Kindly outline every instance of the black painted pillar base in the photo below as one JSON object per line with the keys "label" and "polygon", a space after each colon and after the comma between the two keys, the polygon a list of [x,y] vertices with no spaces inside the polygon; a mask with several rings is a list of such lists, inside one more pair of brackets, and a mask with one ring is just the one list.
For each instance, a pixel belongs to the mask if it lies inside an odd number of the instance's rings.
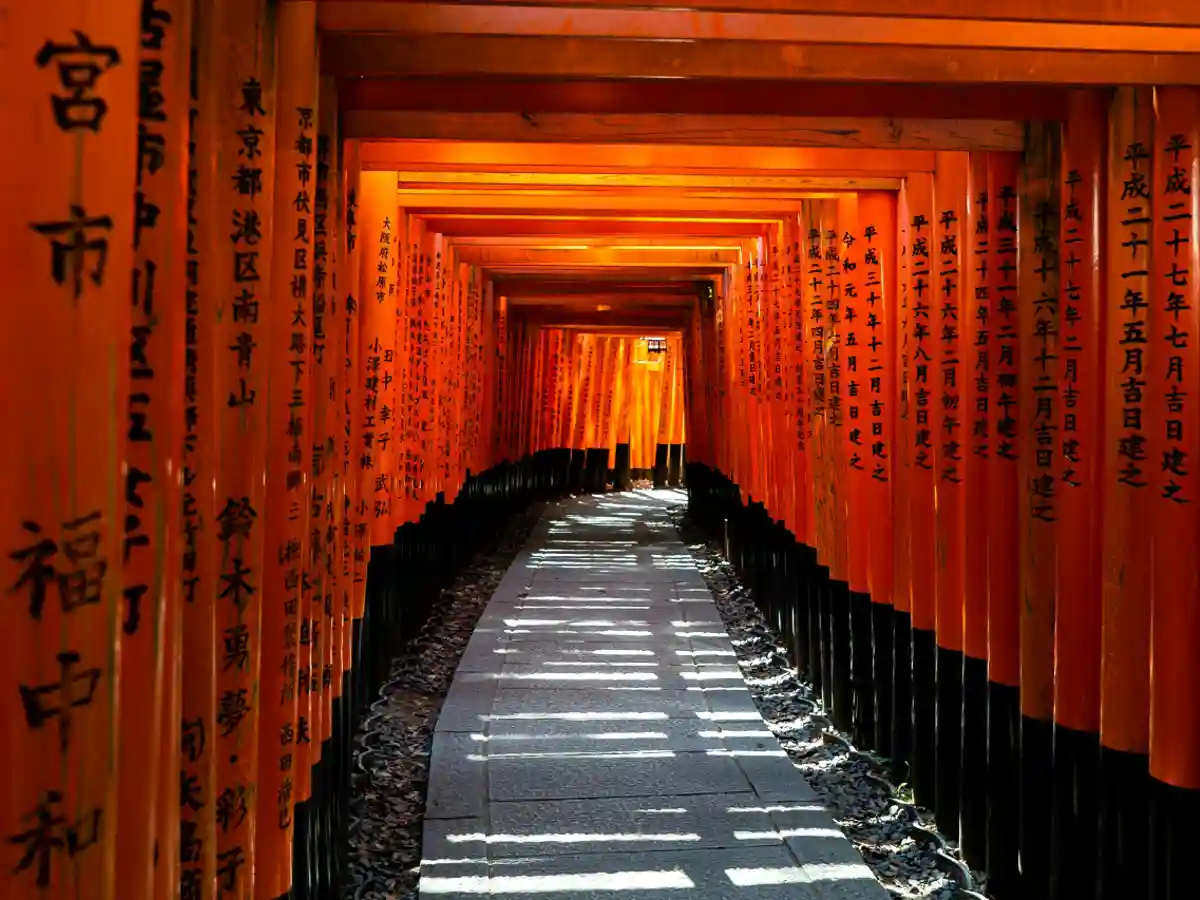
{"label": "black painted pillar base", "polygon": [[887,756],[892,752],[893,680],[894,652],[894,608],[890,603],[873,603],[871,605],[873,654],[874,724],[873,748],[882,755]]}
{"label": "black painted pillar base", "polygon": [[1020,778],[1018,762],[1020,735],[1019,688],[988,681],[988,770],[987,867],[989,891],[996,900],[1023,900],[1019,863],[1019,814]]}
{"label": "black painted pillar base", "polygon": [[656,445],[655,456],[655,460],[653,472],[653,484],[655,488],[664,488],[667,486],[668,472],[668,445],[660,443]]}
{"label": "black painted pillar base", "polygon": [[847,582],[831,579],[829,583],[830,595],[830,634],[832,657],[831,671],[832,685],[832,720],[841,731],[849,733],[853,726],[853,708],[854,696],[852,688],[850,590]]}
{"label": "black painted pillar base", "polygon": [[813,657],[812,653],[814,638],[811,629],[812,613],[810,605],[810,585],[813,579],[813,569],[815,561],[815,551],[798,541],[792,548],[795,578],[793,583],[791,599],[794,622],[793,661],[802,677],[813,680]]}
{"label": "black painted pillar base", "polygon": [[1151,787],[1147,755],[1124,752],[1102,745],[1100,757],[1100,839],[1099,850],[1100,880],[1098,896],[1103,900],[1121,900],[1146,895],[1150,860],[1150,828],[1148,795]]}
{"label": "black painted pillar base", "polygon": [[675,487],[679,486],[681,482],[683,463],[683,445],[679,444],[670,444],[668,447],[668,467],[667,482],[668,486]]}
{"label": "black painted pillar base", "polygon": [[817,683],[820,689],[824,707],[827,713],[832,714],[833,702],[833,681],[831,622],[831,595],[828,565],[817,565],[813,587],[817,617],[816,632],[818,636],[819,664],[819,676]]}
{"label": "black painted pillar base", "polygon": [[607,448],[591,448],[586,451],[585,462],[585,490],[590,493],[597,494],[605,493],[609,451]]}
{"label": "black painted pillar base", "polygon": [[302,801],[295,804],[293,812],[293,882],[292,893],[296,900],[320,900],[316,891],[310,863],[312,844],[309,801]]}
{"label": "black painted pillar base", "polygon": [[1021,787],[1020,794],[1020,834],[1019,855],[1023,887],[1023,897],[1027,900],[1045,900],[1049,899],[1050,877],[1051,825],[1053,812],[1053,727],[1051,722],[1021,715],[1020,754]]}
{"label": "black painted pillar base", "polygon": [[937,771],[935,793],[935,817],[940,830],[950,839],[957,840],[959,835],[960,781],[962,750],[962,701],[963,655],[961,651],[939,646],[937,647],[936,692],[936,715],[937,723],[935,753]]}
{"label": "black painted pillar base", "polygon": [[1200,845],[1200,789],[1189,789],[1151,780],[1150,875],[1150,900],[1193,900],[1197,895],[1197,849]]}
{"label": "black painted pillar base", "polygon": [[628,491],[632,486],[632,477],[630,449],[630,444],[626,443],[617,443],[614,464],[614,484],[617,490]]}
{"label": "black painted pillar base", "polygon": [[961,801],[959,843],[968,865],[980,870],[985,869],[987,857],[987,798],[988,684],[986,660],[964,655],[962,692],[963,724],[962,738]]}
{"label": "black painted pillar base", "polygon": [[572,493],[581,494],[585,492],[586,486],[586,465],[587,451],[582,449],[573,449],[571,453],[570,466],[570,477],[569,488]]}
{"label": "black painted pillar base", "polygon": [[936,809],[936,681],[937,647],[934,631],[914,628],[912,632],[912,682],[913,714],[911,782],[916,803],[930,809]]}
{"label": "black painted pillar base", "polygon": [[893,609],[892,717],[891,748],[891,772],[893,780],[898,783],[911,782],[913,702],[912,691],[912,633],[910,612]]}
{"label": "black painted pillar base", "polygon": [[1096,879],[1092,877],[1080,880],[1079,873],[1095,873],[1097,869],[1097,806],[1100,747],[1098,734],[1080,731],[1055,723],[1053,741],[1053,819],[1049,891],[1051,897],[1065,896],[1067,891],[1082,900],[1094,900],[1096,893]]}
{"label": "black painted pillar base", "polygon": [[873,638],[873,604],[868,593],[849,590],[851,670],[851,687],[853,699],[852,738],[857,746],[864,749],[873,749],[875,745],[875,685],[874,680],[875,654]]}

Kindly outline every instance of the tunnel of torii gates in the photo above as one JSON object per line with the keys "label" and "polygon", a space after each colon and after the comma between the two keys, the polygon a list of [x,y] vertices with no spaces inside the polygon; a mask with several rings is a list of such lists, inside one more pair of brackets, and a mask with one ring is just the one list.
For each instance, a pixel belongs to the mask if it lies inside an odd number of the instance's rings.
{"label": "tunnel of torii gates", "polygon": [[400,644],[468,556],[521,504],[578,490],[686,480],[693,515],[721,540],[842,727],[887,758],[1002,900],[1064,896],[1195,899],[1192,861],[1200,816],[1200,384],[1197,380],[1200,116],[1200,9],[1190,3],[984,1],[966,15],[940,0],[848,0],[584,6],[237,0],[6,0],[4,30],[4,287],[0,469],[5,790],[0,793],[0,897],[192,900],[329,896],[342,864],[352,733]]}

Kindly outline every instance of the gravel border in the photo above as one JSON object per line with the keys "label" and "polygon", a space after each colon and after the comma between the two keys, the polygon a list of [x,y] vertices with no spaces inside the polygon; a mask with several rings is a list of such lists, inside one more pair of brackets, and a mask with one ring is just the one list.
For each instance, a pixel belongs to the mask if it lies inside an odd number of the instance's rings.
{"label": "gravel border", "polygon": [[364,718],[355,737],[348,835],[348,869],[340,889],[341,900],[416,900],[424,812],[434,725],[460,659],[479,618],[504,575],[544,513],[545,505],[538,503],[510,519],[492,545],[482,550],[433,604],[423,630],[404,647],[393,664],[388,679]]}
{"label": "gravel border", "polygon": [[705,579],[731,639],[747,685],[767,725],[798,769],[802,772],[884,887],[895,897],[946,900],[981,897],[982,876],[966,867],[956,845],[937,832],[932,811],[913,805],[908,790],[890,785],[884,760],[874,753],[857,750],[847,734],[838,731],[826,715],[820,695],[797,674],[777,633],[765,621],[752,596],[713,540],[691,520],[685,504],[669,507],[668,514]]}

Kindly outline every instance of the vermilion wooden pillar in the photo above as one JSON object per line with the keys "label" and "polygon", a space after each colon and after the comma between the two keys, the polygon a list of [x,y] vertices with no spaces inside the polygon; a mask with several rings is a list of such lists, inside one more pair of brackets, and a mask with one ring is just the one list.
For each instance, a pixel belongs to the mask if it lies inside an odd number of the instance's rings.
{"label": "vermilion wooden pillar", "polygon": [[179,386],[183,377],[185,328],[183,298],[186,278],[188,121],[191,27],[191,4],[173,1],[144,7],[139,57],[138,162],[134,204],[134,257],[129,365],[129,389],[123,561],[125,582],[121,648],[120,731],[117,885],[137,895],[166,897],[178,889],[179,778],[175,763],[180,733],[181,551],[179,528],[182,495],[180,473],[184,421]]}
{"label": "vermilion wooden pillar", "polygon": [[1102,270],[1105,176],[1106,102],[1099,92],[1081,91],[1072,94],[1064,135],[1060,177],[1061,203],[1058,401],[1059,526],[1055,592],[1054,767],[1055,799],[1051,896],[1067,891],[1077,872],[1095,872],[1100,716],[1101,542],[1100,467],[1103,445],[1099,440],[1103,409],[1102,329],[1106,272]]}
{"label": "vermilion wooden pillar", "polygon": [[1032,899],[1048,897],[1052,799],[1053,640],[1055,556],[1059,496],[1057,438],[1059,334],[1058,254],[1060,133],[1058,125],[1032,129],[1022,168],[1018,202],[1020,245],[1016,318],[1020,344],[1019,392],[1022,403],[1019,514],[1021,590],[1020,646],[1021,670],[1021,819],[1020,858],[1025,896]]}
{"label": "vermilion wooden pillar", "polygon": [[912,621],[912,704],[913,714],[911,782],[918,803],[933,808],[936,785],[936,541],[935,508],[937,417],[935,406],[940,403],[938,353],[939,298],[935,294],[935,270],[939,261],[934,224],[937,220],[931,175],[915,172],[907,177],[909,313],[908,317],[909,423],[911,438],[911,468],[907,491]]}
{"label": "vermilion wooden pillar", "polygon": [[1153,790],[1151,807],[1149,897],[1153,900],[1181,900],[1196,891],[1192,869],[1200,812],[1200,652],[1200,573],[1195,552],[1180,552],[1180,548],[1195,548],[1200,526],[1196,505],[1200,498],[1196,463],[1200,449],[1200,399],[1194,397],[1198,362],[1195,342],[1200,335],[1200,302],[1195,279],[1200,266],[1200,209],[1195,188],[1200,174],[1200,94],[1193,88],[1159,88],[1153,150],[1154,237],[1152,271],[1156,277],[1146,316],[1151,344],[1148,349],[1147,406],[1150,441],[1159,462],[1151,487],[1146,488],[1152,512],[1153,596],[1151,617],[1150,762]]}
{"label": "vermilion wooden pillar", "polygon": [[[260,308],[260,319],[267,327],[269,344],[264,348],[270,372],[267,418],[268,438],[266,509],[261,521],[266,533],[266,563],[262,585],[262,672],[259,683],[260,739],[258,774],[258,819],[254,832],[258,849],[255,894],[261,900],[288,896],[293,884],[293,811],[308,798],[311,768],[320,736],[312,733],[310,706],[314,624],[311,614],[310,491],[312,440],[312,290],[317,121],[316,7],[312,0],[292,0],[278,6],[278,67],[274,207],[263,214],[271,216],[271,243],[262,248],[272,254],[272,289]],[[308,841],[307,807],[299,807],[298,841]],[[309,885],[302,872],[299,893],[308,896]],[[312,858],[306,848],[300,858]]]}
{"label": "vermilion wooden pillar", "polygon": [[[6,324],[0,337],[1,409],[11,431],[0,453],[0,529],[5,599],[0,614],[6,640],[0,674],[5,769],[11,773],[0,806],[0,893],[7,898],[116,898],[114,868],[122,850],[117,845],[118,651],[127,607],[122,580],[126,487],[123,477],[131,416],[130,337],[137,150],[138,3],[70,1],[51,8],[24,5],[7,13],[2,74],[6,97],[4,254],[7,280]],[[130,847],[121,867],[144,873],[146,846]],[[74,844],[45,843],[44,822],[75,835]],[[152,670],[139,689],[147,701],[154,686]],[[75,699],[68,710],[58,708],[66,692]]]}
{"label": "vermilion wooden pillar", "polygon": [[250,900],[258,871],[255,836],[260,795],[257,782],[263,697],[260,688],[262,599],[267,572],[264,557],[267,510],[266,485],[271,355],[279,340],[273,309],[272,268],[276,104],[275,87],[276,38],[275,8],[260,0],[250,3],[217,0],[203,34],[201,53],[211,55],[210,81],[217,132],[216,200],[213,219],[201,225],[214,230],[215,259],[201,274],[201,291],[210,292],[221,315],[216,348],[222,382],[218,402],[220,437],[217,467],[217,718],[210,735],[217,748],[218,785],[210,798],[217,815],[217,896]]}
{"label": "vermilion wooden pillar", "polygon": [[182,655],[189,661],[182,679],[181,733],[178,748],[179,894],[209,900],[216,897],[216,689],[217,654],[216,609],[217,584],[216,497],[217,446],[219,435],[218,403],[224,402],[222,372],[218,365],[219,314],[222,298],[204,282],[212,279],[218,247],[218,195],[225,186],[216,181],[220,123],[216,108],[221,93],[212,75],[217,62],[211,37],[212,8],[197,8],[191,35],[193,67],[190,79],[185,317],[185,357],[183,377],[182,515],[181,582],[183,588]]}
{"label": "vermilion wooden pillar", "polygon": [[872,191],[861,196],[859,214],[864,273],[863,277],[858,361],[864,438],[866,447],[865,536],[868,546],[868,583],[871,603],[875,716],[874,748],[883,755],[892,754],[893,681],[895,612],[894,597],[895,480],[896,368],[899,357],[896,323],[899,319],[896,246],[897,204],[892,195]]}
{"label": "vermilion wooden pillar", "polygon": [[963,338],[964,298],[970,285],[970,272],[964,264],[965,224],[967,220],[968,156],[960,152],[937,153],[934,181],[934,211],[936,221],[929,249],[932,269],[930,311],[932,346],[931,379],[936,537],[935,593],[936,597],[936,748],[937,782],[935,797],[938,826],[951,838],[959,837],[962,702],[964,577],[964,507],[965,455]]}
{"label": "vermilion wooden pillar", "polygon": [[1150,381],[1146,311],[1161,287],[1152,282],[1150,249],[1153,236],[1153,97],[1148,89],[1118,88],[1109,109],[1104,334],[1104,467],[1101,479],[1103,521],[1102,552],[1101,757],[1101,897],[1111,900],[1144,892],[1148,854],[1147,815],[1150,663],[1149,654],[1151,572],[1149,500],[1160,461],[1152,459],[1145,419]]}
{"label": "vermilion wooden pillar", "polygon": [[986,864],[987,814],[987,697],[988,577],[987,532],[990,522],[988,516],[988,469],[994,449],[994,436],[990,417],[994,380],[994,346],[992,338],[993,278],[988,251],[994,238],[990,230],[989,153],[970,153],[966,215],[963,220],[960,243],[961,269],[966,288],[961,311],[962,409],[964,534],[963,679],[963,716],[960,831],[959,837],[965,858],[981,870]]}

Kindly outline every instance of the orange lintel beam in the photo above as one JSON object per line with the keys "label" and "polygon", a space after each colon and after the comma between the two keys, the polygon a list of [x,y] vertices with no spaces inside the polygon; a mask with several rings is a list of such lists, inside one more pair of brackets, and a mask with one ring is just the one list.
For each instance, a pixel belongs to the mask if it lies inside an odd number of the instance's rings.
{"label": "orange lintel beam", "polygon": [[549,311],[525,317],[527,322],[544,327],[565,327],[588,328],[605,327],[657,329],[680,328],[686,326],[688,319],[687,313],[679,312],[668,316],[653,314],[643,311],[608,312],[579,310],[566,312]]}
{"label": "orange lintel beam", "polygon": [[[1180,25],[1200,25],[1200,8],[1191,0],[1163,0],[1153,5],[1126,0],[1062,0],[1049,4],[1041,0],[972,0],[969,5],[959,0],[904,0],[904,13],[908,16],[965,19]],[[691,10],[805,13],[880,16],[896,15],[896,0],[688,0],[686,7]],[[389,10],[393,19],[402,15],[402,5],[391,0],[320,0],[318,16],[323,28],[337,21],[338,16],[362,15],[361,8],[370,5]],[[588,0],[588,6],[607,8],[679,8],[678,0]],[[522,0],[523,5],[531,7],[560,7],[570,5],[561,0]]]}
{"label": "orange lintel beam", "polygon": [[676,247],[689,250],[726,249],[736,250],[740,247],[737,238],[716,239],[705,237],[655,236],[598,236],[594,240],[584,241],[580,237],[564,236],[543,236],[502,235],[498,236],[467,236],[453,239],[454,246],[494,247],[501,246],[517,246],[530,249],[612,247],[663,249],[669,247]]}
{"label": "orange lintel beam", "polygon": [[532,236],[555,235],[570,235],[582,240],[611,235],[635,236],[640,235],[704,236],[722,238],[763,235],[770,231],[774,220],[761,218],[755,219],[730,220],[695,218],[637,218],[627,215],[606,218],[570,217],[540,217],[453,215],[430,216],[422,218],[428,230],[448,236],[477,235],[525,235]]}
{"label": "orange lintel beam", "polygon": [[538,7],[493,0],[487,4],[410,2],[399,9],[377,2],[343,3],[325,7],[320,23],[324,31],[385,32],[432,35],[455,34],[543,37],[559,36],[665,40],[725,40],[863,45],[995,48],[1046,50],[1068,47],[1083,50],[1159,53],[1200,52],[1200,31],[1187,27],[1025,21],[1005,17],[987,22],[968,18],[945,19],[911,15],[911,9],[889,10],[885,16],[833,14],[821,9],[768,12],[701,12],[685,8],[611,8],[572,4]]}
{"label": "orange lintel beam", "polygon": [[652,41],[628,39],[519,37],[464,35],[364,35],[337,33],[323,37],[322,68],[329,74],[341,76],[452,76],[596,78],[689,78],[779,80],[997,83],[1104,85],[1118,77],[1124,84],[1200,84],[1199,53],[1156,54],[1116,51],[1044,50],[800,43],[748,41]]}
{"label": "orange lintel beam", "polygon": [[452,141],[362,141],[361,156],[363,169],[486,169],[495,171],[554,172],[653,172],[661,174],[735,174],[754,175],[775,172],[790,175],[870,175],[903,177],[910,172],[933,172],[935,152],[919,150],[863,150],[848,148],[818,148],[734,146],[688,146],[675,143],[589,146],[585,145],[542,142]]}
{"label": "orange lintel beam", "polygon": [[612,296],[622,295],[627,296],[645,292],[662,295],[667,294],[696,297],[700,286],[698,281],[689,283],[671,282],[601,282],[585,279],[557,280],[539,278],[522,280],[514,279],[494,281],[494,292],[499,296],[519,297],[583,296],[602,293]]}
{"label": "orange lintel beam", "polygon": [[798,91],[793,81],[664,80],[443,78],[417,77],[374,77],[348,80],[340,85],[339,106],[343,111],[391,109],[472,112],[515,112],[616,114],[621,113],[710,113],[736,109],[741,114],[824,116],[878,116],[946,118],[1058,120],[1065,119],[1069,88],[1002,84],[928,84],[917,89],[907,84],[815,82]]}
{"label": "orange lintel beam", "polygon": [[493,278],[503,277],[514,278],[522,276],[538,277],[543,276],[563,278],[583,277],[601,280],[605,278],[628,281],[644,281],[659,280],[692,281],[707,275],[720,275],[729,272],[729,266],[716,265],[668,266],[635,265],[621,266],[582,265],[576,264],[548,266],[539,266],[523,263],[491,265],[484,266],[484,271]]}
{"label": "orange lintel beam", "polygon": [[598,292],[591,294],[576,294],[533,296],[509,295],[509,308],[529,306],[573,307],[590,305],[599,306],[609,306],[614,308],[689,307],[695,302],[695,295],[662,294],[648,291],[640,294],[614,294],[603,292]]}
{"label": "orange lintel beam", "polygon": [[714,174],[664,174],[656,172],[626,173],[457,171],[403,171],[399,173],[399,186],[404,189],[429,191],[462,189],[481,190],[512,188],[587,188],[593,191],[643,189],[687,190],[692,189],[717,189],[733,193],[756,191],[792,195],[832,191],[899,190],[900,177],[853,176]]}
{"label": "orange lintel beam", "polygon": [[345,134],[350,138],[375,139],[553,141],[573,143],[657,143],[672,142],[695,145],[738,145],[897,149],[1018,151],[1024,146],[1024,124],[1018,121],[871,118],[663,114],[623,114],[615,115],[499,113],[458,113],[368,110],[347,113],[343,120]]}
{"label": "orange lintel beam", "polygon": [[[546,196],[524,191],[510,194],[488,193],[444,193],[398,194],[399,205],[419,215],[428,216],[464,210],[483,216],[515,211],[550,216],[586,210],[591,219],[599,215],[621,216],[636,212],[662,218],[679,218],[680,213],[703,213],[707,219],[720,214],[734,214],[738,217],[763,218],[764,214],[785,215],[798,211],[801,200],[784,200],[711,197],[672,197],[659,194],[614,196],[603,194],[590,194],[584,191]],[[828,198],[836,195],[822,194]]]}
{"label": "orange lintel beam", "polygon": [[460,262],[485,267],[508,266],[571,268],[652,267],[682,268],[719,266],[737,264],[740,256],[740,249],[686,249],[673,247],[655,248],[590,247],[586,249],[555,247],[467,246],[455,245],[455,258]]}

